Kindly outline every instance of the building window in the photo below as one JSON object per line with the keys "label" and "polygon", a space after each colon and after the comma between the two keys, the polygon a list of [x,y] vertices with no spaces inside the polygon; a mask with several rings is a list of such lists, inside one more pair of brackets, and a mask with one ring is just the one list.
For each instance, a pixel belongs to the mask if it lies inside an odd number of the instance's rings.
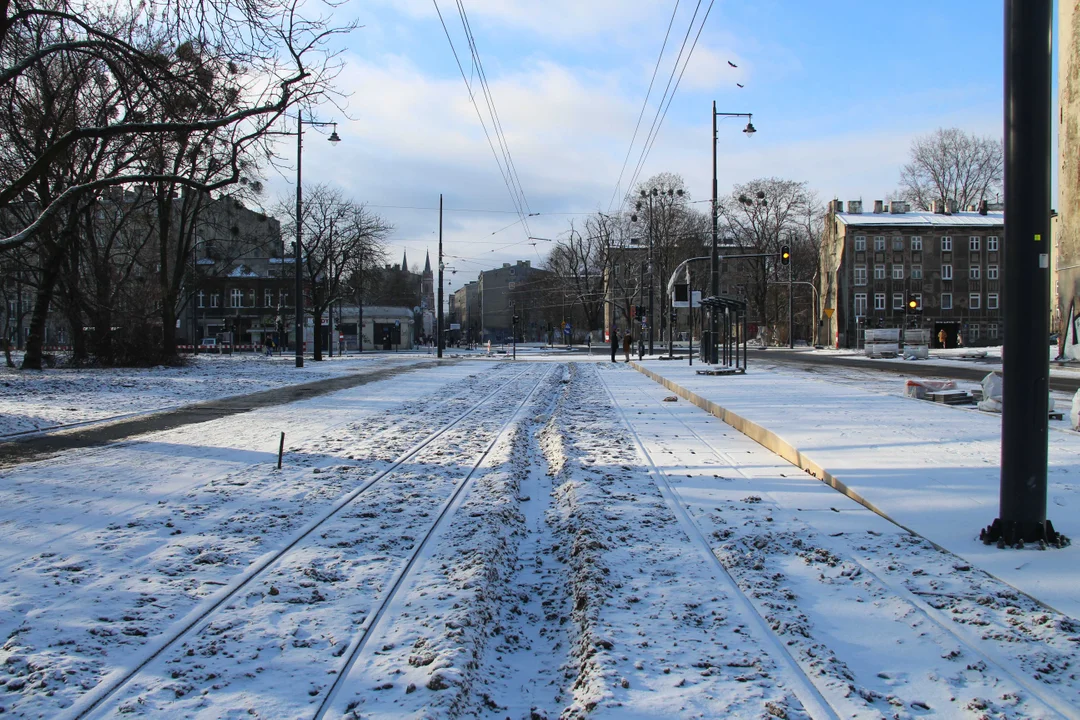
{"label": "building window", "polygon": [[219,293],[212,293],[210,297],[210,308],[219,308],[220,298]]}
{"label": "building window", "polygon": [[874,265],[874,280],[884,280],[886,276],[885,273],[885,264]]}
{"label": "building window", "polygon": [[855,236],[854,245],[855,251],[862,252],[866,250],[866,236]]}
{"label": "building window", "polygon": [[903,237],[899,236],[894,236],[892,241],[893,251],[903,251]]}
{"label": "building window", "polygon": [[952,293],[942,293],[940,306],[942,310],[947,310],[952,309]]}
{"label": "building window", "polygon": [[884,236],[875,236],[874,241],[874,247],[875,251],[885,251],[886,247],[885,238]]}
{"label": "building window", "polygon": [[867,293],[856,293],[854,296],[854,310],[856,317],[865,317],[867,309]]}
{"label": "building window", "polygon": [[972,252],[976,252],[980,251],[981,238],[977,236],[970,236],[969,239],[969,250]]}
{"label": "building window", "polygon": [[205,308],[205,293],[201,289],[198,293],[198,308]]}
{"label": "building window", "polygon": [[273,291],[270,289],[264,289],[264,306],[268,308],[273,307]]}
{"label": "building window", "polygon": [[286,290],[280,288],[278,295],[278,300],[279,306],[284,307],[288,307],[288,294]]}
{"label": "building window", "polygon": [[999,276],[998,267],[997,265],[988,265],[987,270],[987,280],[997,280]]}
{"label": "building window", "polygon": [[999,308],[999,297],[998,293],[988,293],[987,300],[987,309],[995,310]]}
{"label": "building window", "polygon": [[875,304],[874,309],[880,311],[884,311],[886,308],[886,297],[885,293],[875,293]]}
{"label": "building window", "polygon": [[969,341],[976,341],[980,339],[980,325],[976,323],[969,325],[967,330]]}
{"label": "building window", "polygon": [[969,280],[979,280],[981,277],[981,266],[977,265],[974,265],[969,268]]}
{"label": "building window", "polygon": [[970,293],[969,296],[969,309],[976,310],[981,308],[981,295],[977,293]]}
{"label": "building window", "polygon": [[230,308],[238,308],[243,307],[243,291],[240,289],[233,289],[230,294]]}
{"label": "building window", "polygon": [[858,265],[854,267],[854,285],[859,286],[865,286],[867,283],[867,269],[865,265]]}
{"label": "building window", "polygon": [[941,252],[952,252],[952,238],[947,236],[941,237]]}
{"label": "building window", "polygon": [[952,280],[952,265],[946,264],[941,266],[941,276],[942,280]]}
{"label": "building window", "polygon": [[894,264],[892,267],[892,279],[897,280],[904,280],[904,266],[901,264]]}
{"label": "building window", "polygon": [[911,251],[922,251],[922,238],[919,236],[912,236],[911,239]]}
{"label": "building window", "polygon": [[893,310],[899,310],[904,308],[904,293],[893,293]]}
{"label": "building window", "polygon": [[[994,323],[987,323],[987,334],[988,338],[996,340],[998,337],[999,330],[998,329],[998,324]],[[989,240],[988,242],[988,250],[989,248]]]}
{"label": "building window", "polygon": [[914,280],[922,279],[922,270],[921,265],[912,265],[910,277]]}
{"label": "building window", "polygon": [[997,252],[999,247],[999,238],[996,236],[987,236],[987,252]]}
{"label": "building window", "polygon": [[256,307],[256,292],[254,288],[250,288],[247,293],[247,307]]}

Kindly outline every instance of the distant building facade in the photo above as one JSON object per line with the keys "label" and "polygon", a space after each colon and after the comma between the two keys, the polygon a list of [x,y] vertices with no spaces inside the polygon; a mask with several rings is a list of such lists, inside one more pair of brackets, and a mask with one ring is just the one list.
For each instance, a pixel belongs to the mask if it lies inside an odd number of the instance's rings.
{"label": "distant building facade", "polygon": [[479,312],[479,341],[503,341],[513,335],[513,317],[516,311],[519,317],[518,336],[523,339],[538,340],[547,330],[538,324],[533,289],[534,284],[550,275],[549,271],[533,268],[530,261],[526,260],[514,264],[506,263],[500,268],[480,272],[477,283],[476,300]]}
{"label": "distant building facade", "polygon": [[[1000,344],[1003,336],[1002,296],[1004,267],[1004,215],[995,204],[960,211],[951,203],[936,203],[930,212],[913,212],[900,200],[889,205],[876,200],[872,211],[863,213],[862,201],[849,201],[846,213],[843,202],[835,199],[829,205],[821,248],[819,287],[824,312],[820,320],[819,336],[830,346],[854,348],[861,343],[863,329],[917,327],[931,330],[931,347],[949,347]],[[912,312],[907,304],[914,299],[919,310]]]}

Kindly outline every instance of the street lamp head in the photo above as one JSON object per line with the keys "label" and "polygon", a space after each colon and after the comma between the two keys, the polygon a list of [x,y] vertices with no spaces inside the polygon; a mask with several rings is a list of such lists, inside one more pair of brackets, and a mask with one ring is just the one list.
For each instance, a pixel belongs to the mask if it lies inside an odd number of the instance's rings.
{"label": "street lamp head", "polygon": [[336,131],[336,123],[332,132],[328,139],[328,140],[332,145],[336,146],[342,140],[339,136]]}
{"label": "street lamp head", "polygon": [[756,133],[756,129],[753,125],[752,122],[748,122],[746,126],[743,131],[748,137],[752,137]]}
{"label": "street lamp head", "polygon": [[651,191],[651,193],[654,197],[658,195],[658,190],[655,188],[654,187]]}
{"label": "street lamp head", "polygon": [[765,197],[765,193],[763,190],[759,190],[756,192],[756,196],[759,200],[763,200]]}

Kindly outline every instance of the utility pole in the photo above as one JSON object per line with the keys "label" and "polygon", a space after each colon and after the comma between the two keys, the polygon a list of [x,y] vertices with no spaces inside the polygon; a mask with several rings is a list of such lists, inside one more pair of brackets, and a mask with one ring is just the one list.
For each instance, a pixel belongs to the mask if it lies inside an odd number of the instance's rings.
{"label": "utility pole", "polygon": [[443,313],[443,240],[442,236],[443,230],[443,195],[440,193],[439,218],[439,238],[438,261],[438,286],[437,309],[437,357],[442,359],[444,346],[443,325],[444,320]]}
{"label": "utility pole", "polygon": [[333,310],[333,297],[330,292],[334,285],[333,265],[334,253],[333,238],[334,220],[331,216],[329,224],[329,250],[327,264],[328,321],[328,357],[333,358],[334,331]]}
{"label": "utility pole", "polygon": [[295,368],[304,368],[304,343],[303,320],[304,304],[302,274],[302,185],[301,180],[303,123],[302,116],[302,110],[298,109],[297,124],[297,143],[296,214],[294,270],[295,279]]}
{"label": "utility pole", "polygon": [[1045,542],[1061,547],[1069,541],[1057,533],[1047,517],[1048,405],[1049,255],[1050,251],[1052,59],[1052,0],[1005,0],[1004,128],[1005,148],[1005,238],[1004,319],[1006,340],[1003,350],[1003,399],[999,517],[979,535],[985,543],[997,542],[998,547],[1021,546],[1026,542]]}
{"label": "utility pole", "polygon": [[793,324],[793,267],[789,257],[787,262],[788,268],[788,304],[789,326],[789,349],[793,349],[794,345]]}

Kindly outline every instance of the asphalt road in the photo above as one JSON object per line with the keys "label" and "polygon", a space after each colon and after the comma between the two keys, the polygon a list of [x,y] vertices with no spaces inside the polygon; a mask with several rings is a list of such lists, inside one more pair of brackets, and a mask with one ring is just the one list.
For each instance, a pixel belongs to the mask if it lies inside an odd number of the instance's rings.
{"label": "asphalt road", "polygon": [[[877,359],[870,361],[848,356],[835,356],[805,352],[795,352],[780,350],[762,350],[749,349],[748,354],[748,362],[752,365],[755,360],[767,360],[779,364],[804,365],[817,365],[851,367],[867,370],[879,370],[883,372],[936,377],[979,382],[1000,363],[972,360],[970,366],[935,364],[931,361],[912,361]],[[1074,377],[1050,376],[1049,385],[1051,390],[1074,393],[1080,388],[1080,372]]]}

